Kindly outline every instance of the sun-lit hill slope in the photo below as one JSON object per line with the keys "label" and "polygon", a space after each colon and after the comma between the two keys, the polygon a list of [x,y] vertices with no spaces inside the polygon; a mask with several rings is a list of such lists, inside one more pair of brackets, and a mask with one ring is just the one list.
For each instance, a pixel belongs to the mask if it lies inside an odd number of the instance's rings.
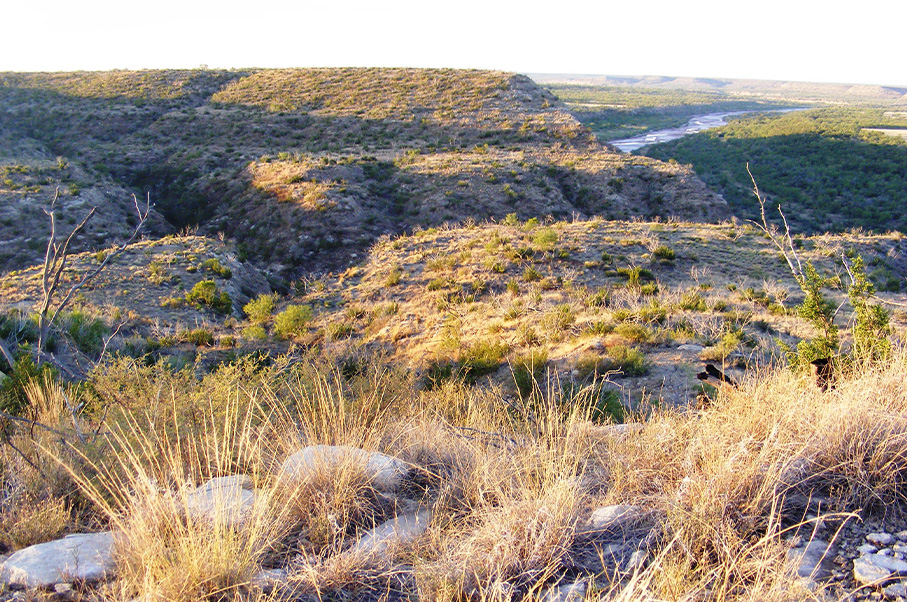
{"label": "sun-lit hill slope", "polygon": [[[80,296],[74,309],[101,320],[108,334],[119,328],[107,351],[154,360],[163,356],[176,365],[214,366],[247,353],[281,353],[300,345],[351,359],[376,356],[417,371],[427,386],[454,375],[474,381],[489,378],[515,393],[527,386],[527,368],[538,379],[549,372],[565,383],[586,387],[616,369],[607,388],[631,405],[649,394],[666,403],[685,403],[699,390],[695,375],[708,360],[732,369],[762,365],[780,356],[777,340],[792,343],[814,335],[794,309],[802,297],[777,249],[752,226],[588,220],[540,223],[511,216],[500,222],[421,230],[399,237],[384,237],[345,272],[295,282],[286,295],[272,294],[262,273],[221,244],[202,237],[172,237],[136,244]],[[840,268],[841,254],[852,251],[864,257],[870,277],[883,289],[888,280],[907,277],[907,243],[902,235],[847,235],[796,238],[801,259],[813,261],[821,273],[832,277]],[[10,274],[0,282],[4,300],[28,310],[40,296],[37,268]],[[70,279],[98,264],[94,253],[76,257]],[[902,335],[907,315],[897,313],[894,324]],[[838,319],[845,332],[850,318],[844,311]],[[243,306],[257,298],[257,309]]]}
{"label": "sun-lit hill slope", "polygon": [[[687,167],[619,155],[604,148],[552,95],[522,75],[483,71],[388,69],[309,69],[305,70],[172,71],[48,74],[0,74],[0,132],[6,140],[35,149],[36,156],[62,160],[79,171],[78,186],[64,186],[77,203],[89,203],[78,195],[96,182],[131,204],[130,192],[149,196],[173,230],[196,225],[209,235],[223,233],[239,244],[242,257],[270,263],[272,272],[285,277],[348,265],[379,236],[450,223],[497,218],[516,212],[521,218],[585,216],[664,218],[716,221],[730,217],[724,200],[710,192]],[[19,155],[3,159],[3,168],[30,169],[37,158]],[[2,257],[4,269],[25,268],[31,258],[7,251]],[[0,237],[18,248],[27,245],[21,233],[0,223]],[[23,199],[37,206],[49,201],[50,189],[31,189]],[[1,180],[0,195],[12,190]]]}

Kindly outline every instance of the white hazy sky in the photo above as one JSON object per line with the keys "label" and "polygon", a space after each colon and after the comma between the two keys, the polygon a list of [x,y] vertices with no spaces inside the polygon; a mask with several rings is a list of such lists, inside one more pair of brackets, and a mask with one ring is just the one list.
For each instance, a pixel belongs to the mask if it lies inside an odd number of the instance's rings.
{"label": "white hazy sky", "polygon": [[445,2],[402,0],[265,1],[157,0],[145,3],[133,0],[0,0],[0,70],[32,71],[215,67],[389,66],[487,68],[530,73],[657,75],[770,79],[907,86],[907,40],[903,33],[907,20],[907,0],[721,0],[520,1],[462,0]]}

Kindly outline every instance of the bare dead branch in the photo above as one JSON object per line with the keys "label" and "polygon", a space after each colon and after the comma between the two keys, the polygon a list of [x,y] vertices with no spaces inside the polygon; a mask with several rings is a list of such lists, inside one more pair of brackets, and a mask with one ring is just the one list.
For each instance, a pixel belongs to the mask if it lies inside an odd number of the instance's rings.
{"label": "bare dead branch", "polygon": [[78,282],[70,287],[51,313],[54,298],[59,288],[61,279],[69,256],[69,246],[76,233],[81,231],[96,211],[96,207],[92,208],[80,223],[71,231],[64,244],[59,247],[56,241],[56,227],[54,210],[59,194],[59,189],[51,204],[50,210],[45,210],[51,221],[51,233],[49,238],[42,277],[43,298],[39,315],[39,334],[38,349],[39,357],[46,344],[48,331],[52,325],[56,324],[61,313],[69,304],[77,292],[98,275],[136,239],[147,221],[150,211],[150,194],[146,200],[144,208],[140,206],[137,197],[133,195],[134,206],[139,218],[139,222],[128,239],[118,245],[113,251],[108,253],[98,266],[84,275]]}
{"label": "bare dead branch", "polygon": [[10,351],[3,340],[0,338],[0,352],[3,356],[11,368],[15,367],[15,362],[13,357]]}
{"label": "bare dead branch", "polygon": [[10,420],[23,423],[28,425],[31,427],[38,427],[54,434],[64,439],[68,436],[67,434],[37,421],[26,418],[13,415],[3,411],[0,411],[0,417]]}
{"label": "bare dead branch", "polygon": [[804,278],[802,265],[794,247],[788,223],[784,214],[779,205],[778,211],[781,216],[784,227],[784,233],[779,235],[776,228],[768,223],[765,208],[766,200],[759,188],[747,162],[746,169],[751,178],[753,189],[760,206],[761,223],[749,220],[768,236],[770,240],[785,258],[791,272],[799,284]]}

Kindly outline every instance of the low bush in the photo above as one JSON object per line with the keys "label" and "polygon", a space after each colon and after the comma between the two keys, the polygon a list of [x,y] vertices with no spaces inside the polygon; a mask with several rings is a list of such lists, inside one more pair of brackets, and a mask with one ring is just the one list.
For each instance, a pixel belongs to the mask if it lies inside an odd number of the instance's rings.
{"label": "low bush", "polygon": [[218,258],[210,258],[205,260],[202,264],[203,269],[224,279],[228,279],[232,278],[232,271],[225,266],[223,266]]}
{"label": "low bush", "polygon": [[204,280],[195,284],[191,290],[185,294],[185,298],[188,303],[199,309],[210,309],[220,314],[228,314],[232,309],[232,301],[229,295],[225,292],[220,291],[216,284],[213,280]]}
{"label": "low bush", "polygon": [[243,306],[243,310],[252,323],[264,323],[271,319],[277,302],[278,296],[275,294],[261,294]]}
{"label": "low bush", "polygon": [[289,305],[286,309],[275,317],[274,324],[274,331],[279,337],[286,338],[291,338],[299,335],[306,331],[308,323],[312,320],[313,316],[312,308],[308,305]]}

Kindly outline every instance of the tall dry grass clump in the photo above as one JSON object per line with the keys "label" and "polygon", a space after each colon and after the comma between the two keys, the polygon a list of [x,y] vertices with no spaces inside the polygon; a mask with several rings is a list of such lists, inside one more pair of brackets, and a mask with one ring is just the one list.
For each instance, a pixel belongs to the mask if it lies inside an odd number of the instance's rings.
{"label": "tall dry grass clump", "polygon": [[[263,595],[251,582],[261,568],[285,567],[289,574],[281,594],[314,598],[404,596],[436,600],[537,600],[555,583],[586,575],[590,600],[803,600],[811,596],[796,579],[786,559],[790,536],[812,537],[816,525],[796,499],[822,498],[820,510],[831,529],[860,512],[896,511],[904,505],[907,464],[907,353],[900,351],[885,365],[855,370],[827,392],[783,368],[750,374],[736,391],[721,392],[706,410],[655,407],[637,428],[618,433],[593,421],[593,405],[560,396],[561,386],[547,386],[521,401],[493,386],[475,387],[454,380],[420,391],[411,375],[375,359],[339,371],[332,359],[313,355],[264,365],[248,360],[204,376],[118,363],[95,376],[92,415],[106,420],[81,427],[99,429],[99,441],[71,458],[72,445],[53,448],[53,438],[32,442],[65,464],[102,520],[117,532],[118,578],[107,586],[111,596],[162,600],[245,599]],[[289,454],[312,445],[333,445],[379,452],[404,460],[411,472],[396,491],[378,488],[354,454],[290,479],[279,471]],[[609,564],[587,524],[592,509],[617,502],[642,508],[633,542],[647,562]],[[432,513],[426,533],[370,552],[355,545],[364,532],[398,514],[418,510]],[[213,514],[197,511],[198,487],[210,479],[241,474],[252,501],[238,509],[225,497],[213,503]],[[61,428],[73,418],[56,402],[43,405],[36,391],[34,405]],[[577,558],[601,552],[600,569],[578,572]],[[56,385],[45,384],[41,394],[53,397]]]}
{"label": "tall dry grass clump", "polygon": [[[67,387],[46,373],[42,378],[26,383],[24,390],[28,403],[24,421],[2,425],[4,445],[0,446],[0,549],[14,550],[53,539],[61,535],[73,521],[71,509],[77,489],[67,473],[53,458],[62,457],[72,459],[73,455],[67,443],[67,435],[74,437],[73,424],[81,429],[80,421],[66,407],[78,398],[73,387]],[[51,450],[53,454],[48,454],[43,450]]]}
{"label": "tall dry grass clump", "polygon": [[[150,600],[196,600],[212,596],[229,597],[244,590],[275,542],[287,531],[286,509],[272,502],[274,495],[268,479],[269,429],[258,429],[255,401],[238,395],[200,420],[202,431],[191,434],[177,432],[173,438],[164,438],[150,426],[146,416],[123,417],[112,425],[106,440],[112,451],[102,463],[92,463],[92,475],[76,475],[82,488],[109,522],[109,528],[116,533],[115,553],[118,570],[117,588],[124,594]],[[252,502],[239,505],[230,493],[213,495],[207,502],[196,488],[214,477],[247,474],[255,488]]]}
{"label": "tall dry grass clump", "polygon": [[774,370],[750,376],[737,391],[722,393],[711,408],[702,412],[664,411],[652,417],[638,435],[609,444],[611,486],[608,499],[640,502],[664,512],[664,553],[658,563],[662,577],[650,580],[659,596],[678,591],[710,590],[717,599],[745,598],[758,591],[774,591],[790,580],[790,568],[785,566],[784,540],[799,530],[810,530],[803,507],[791,517],[786,502],[798,495],[829,498],[824,510],[827,518],[844,518],[854,512],[900,512],[907,492],[907,388],[903,385],[907,366],[907,355],[902,350],[885,366],[866,366],[841,380],[835,389],[822,393],[812,382],[785,370]]}

